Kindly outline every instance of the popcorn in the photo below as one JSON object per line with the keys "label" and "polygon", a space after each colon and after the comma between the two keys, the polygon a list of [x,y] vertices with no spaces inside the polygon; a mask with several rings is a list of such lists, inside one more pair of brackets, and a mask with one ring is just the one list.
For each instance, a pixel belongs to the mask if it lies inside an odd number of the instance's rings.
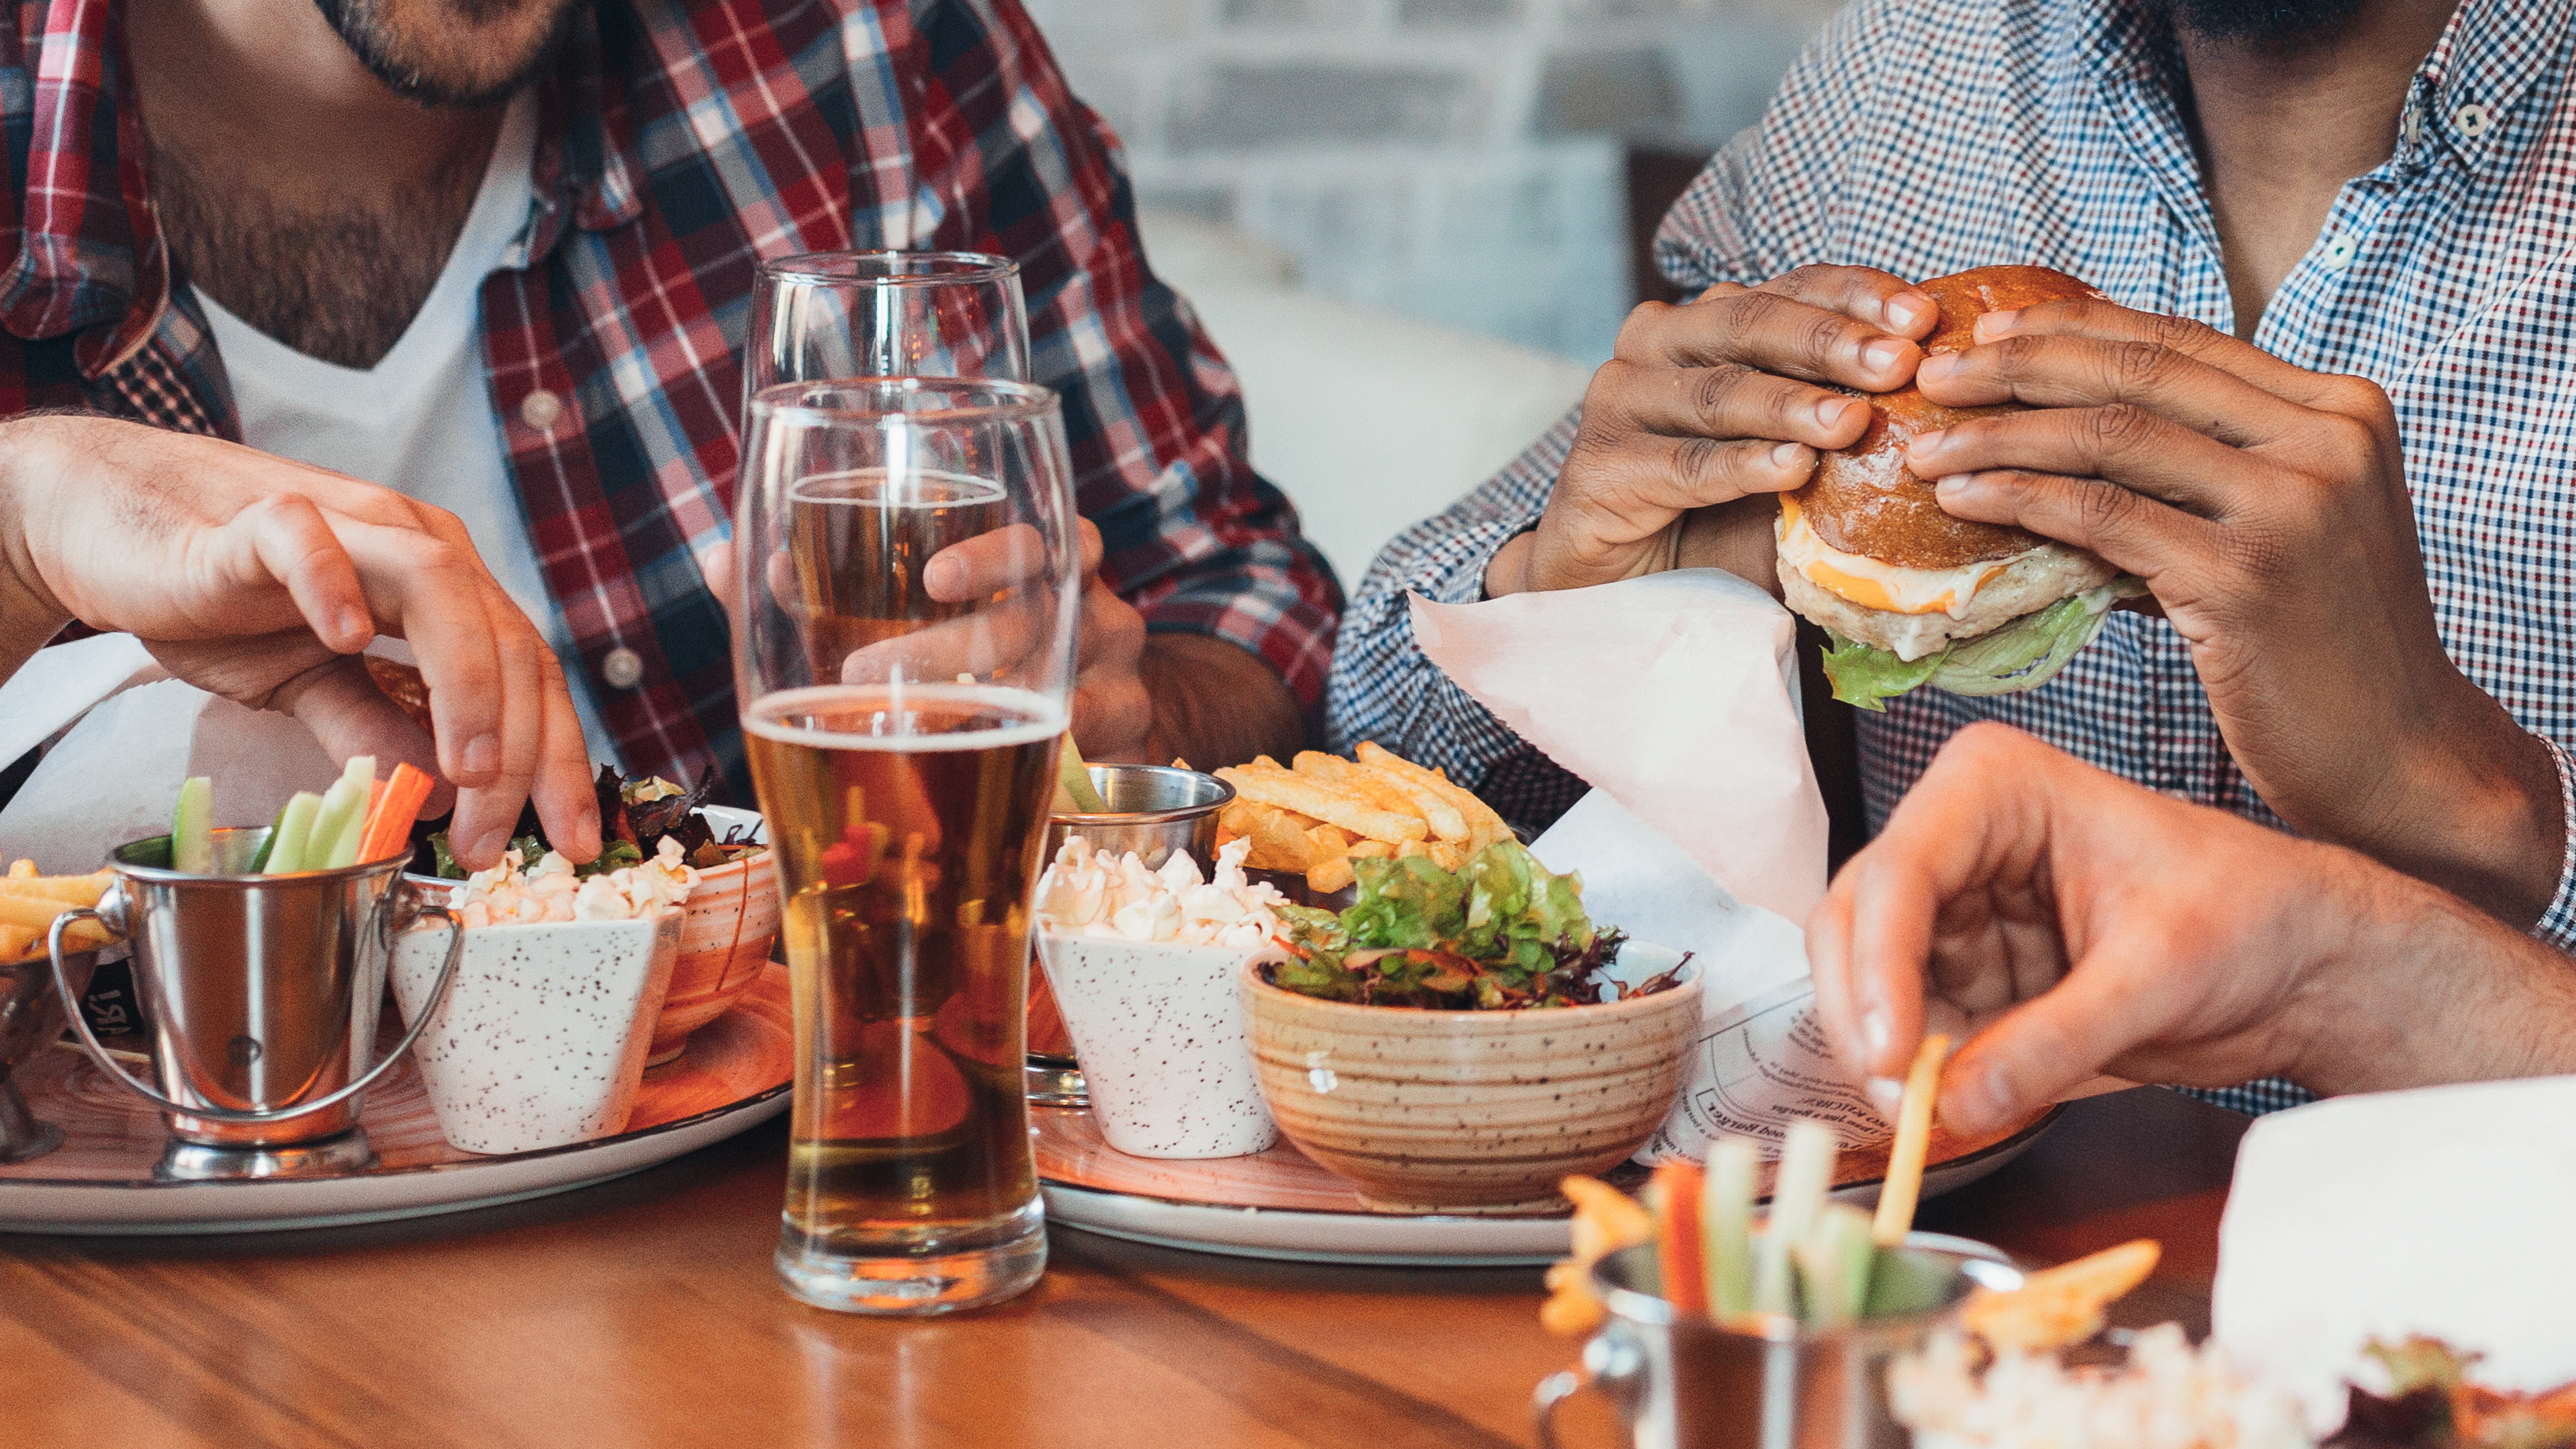
{"label": "popcorn", "polygon": [[548,851],[532,869],[525,866],[524,853],[515,848],[506,851],[500,865],[470,875],[451,906],[462,925],[469,928],[497,925],[642,919],[679,906],[699,880],[699,872],[685,863],[685,853],[676,838],[663,837],[654,860],[579,880],[571,862],[558,852]]}
{"label": "popcorn", "polygon": [[1287,902],[1273,886],[1249,884],[1242,869],[1252,841],[1237,840],[1221,848],[1214,880],[1203,880],[1192,857],[1176,851],[1159,870],[1148,870],[1140,855],[1096,851],[1087,839],[1069,836],[1038,886],[1040,927],[1057,934],[1253,949],[1268,944],[1283,932],[1274,908]]}
{"label": "popcorn", "polygon": [[1890,1403],[1896,1421],[1914,1430],[1919,1449],[2306,1449],[2311,1442],[2291,1396],[2238,1370],[2213,1342],[2195,1351],[2176,1325],[2164,1324],[2138,1333],[2123,1368],[2066,1368],[2054,1354],[2003,1353],[1979,1376],[1979,1350],[1954,1330],[1937,1333],[1920,1353],[1897,1360],[1889,1372]]}

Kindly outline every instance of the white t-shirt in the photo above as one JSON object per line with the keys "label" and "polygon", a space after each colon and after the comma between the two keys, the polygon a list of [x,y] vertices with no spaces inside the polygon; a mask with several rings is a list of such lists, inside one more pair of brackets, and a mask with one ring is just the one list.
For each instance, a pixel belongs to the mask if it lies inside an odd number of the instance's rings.
{"label": "white t-shirt", "polygon": [[371,481],[458,514],[491,573],[564,658],[565,670],[593,760],[619,759],[597,712],[566,627],[544,584],[523,506],[510,478],[502,426],[491,399],[481,337],[480,287],[492,272],[519,261],[534,202],[531,176],[536,124],[534,97],[523,91],[510,105],[479,192],[432,292],[394,347],[370,370],[349,369],[296,351],[233,315],[201,290],[196,292],[229,376],[244,439],[253,448]]}

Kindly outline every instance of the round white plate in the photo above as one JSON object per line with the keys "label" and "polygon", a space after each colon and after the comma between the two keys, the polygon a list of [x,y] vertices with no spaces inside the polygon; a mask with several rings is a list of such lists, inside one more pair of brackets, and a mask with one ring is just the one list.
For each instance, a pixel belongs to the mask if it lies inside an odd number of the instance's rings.
{"label": "round white plate", "polygon": [[117,1235],[199,1234],[329,1227],[419,1217],[505,1204],[605,1182],[665,1162],[749,1129],[782,1113],[790,1104],[790,1088],[783,1084],[750,1099],[674,1122],[593,1143],[528,1153],[323,1179],[172,1183],[146,1179],[106,1182],[0,1183],[0,1232]]}
{"label": "round white plate", "polygon": [[[1277,1260],[1378,1266],[1509,1267],[1546,1265],[1570,1255],[1568,1218],[1487,1217],[1288,1210],[1195,1202],[1046,1181],[1043,1187],[1050,1222],[1156,1246]],[[1922,1191],[1926,1199],[1956,1189],[1996,1171],[2025,1151],[2058,1116],[2056,1109],[2001,1142],[1926,1169]],[[1876,1179],[1839,1186],[1833,1196],[1860,1205],[1874,1205],[1879,1185]]]}

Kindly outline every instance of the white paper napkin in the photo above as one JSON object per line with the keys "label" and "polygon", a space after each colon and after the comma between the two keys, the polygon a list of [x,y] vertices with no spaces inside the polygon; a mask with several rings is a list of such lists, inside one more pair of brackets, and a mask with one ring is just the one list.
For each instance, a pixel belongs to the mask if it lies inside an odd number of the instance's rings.
{"label": "white paper napkin", "polygon": [[56,734],[102,700],[131,685],[164,676],[139,639],[121,632],[42,648],[0,687],[0,764],[10,763]]}
{"label": "white paper napkin", "polygon": [[248,709],[179,681],[164,679],[125,689],[91,707],[50,751],[0,817],[0,857],[33,859],[48,874],[87,872],[103,864],[108,850],[132,840],[167,833],[180,785],[191,774],[215,779],[215,823],[220,826],[264,825],[296,790],[325,788],[336,775],[336,765],[307,728],[291,716]]}
{"label": "white paper napkin", "polygon": [[1800,728],[1793,617],[1761,590],[1721,570],[1687,570],[1581,590],[1523,594],[1461,607],[1411,600],[1416,637],[1428,657],[1519,735],[1682,849],[1736,898],[1802,923],[1826,885],[1827,818]]}
{"label": "white paper napkin", "polygon": [[2320,1435],[2342,1422],[2348,1377],[2378,1388],[2363,1372],[2362,1345],[2370,1338],[2427,1334],[2487,1355],[2477,1378],[2497,1388],[2537,1390],[2576,1378],[2576,1330],[2568,1294],[2576,1274],[2576,1076],[2344,1097],[2263,1117],[2242,1142],[2224,1223],[2213,1307],[2214,1332],[2232,1353],[2300,1394]]}

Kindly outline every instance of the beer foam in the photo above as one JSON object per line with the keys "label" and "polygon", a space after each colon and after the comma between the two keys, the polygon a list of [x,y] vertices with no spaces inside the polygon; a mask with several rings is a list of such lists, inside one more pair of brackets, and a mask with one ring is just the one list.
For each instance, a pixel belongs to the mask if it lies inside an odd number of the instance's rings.
{"label": "beer foam", "polygon": [[[901,684],[817,685],[763,695],[743,716],[744,730],[778,742],[820,748],[905,752],[936,752],[978,750],[1031,743],[1064,733],[1070,724],[1064,704],[1036,692],[1012,686],[985,684]],[[929,734],[892,734],[818,729],[785,723],[778,717],[873,712],[880,715],[923,708],[998,716],[993,725]]]}

